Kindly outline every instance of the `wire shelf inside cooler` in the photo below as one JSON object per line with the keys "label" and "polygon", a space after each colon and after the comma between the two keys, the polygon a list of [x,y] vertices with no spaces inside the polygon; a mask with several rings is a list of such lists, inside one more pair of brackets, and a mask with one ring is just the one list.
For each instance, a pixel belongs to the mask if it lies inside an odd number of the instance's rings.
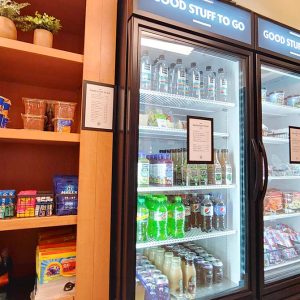
{"label": "wire shelf inside cooler", "polygon": [[146,242],[136,244],[136,248],[139,249],[150,247],[160,246],[165,245],[181,243],[185,242],[201,240],[227,236],[236,234],[236,230],[231,230],[219,231],[213,230],[212,232],[208,233],[203,232],[202,233],[200,229],[192,229],[191,231],[187,232],[186,233],[184,238],[171,238],[164,240],[160,241],[156,241],[152,239]]}
{"label": "wire shelf inside cooler", "polygon": [[143,193],[162,192],[167,193],[169,192],[176,193],[188,192],[206,190],[215,190],[228,189],[232,189],[236,187],[236,186],[237,185],[234,184],[230,185],[210,185],[190,186],[170,186],[162,187],[158,186],[138,187],[138,193]]}
{"label": "wire shelf inside cooler", "polygon": [[203,112],[214,112],[231,109],[235,107],[235,104],[231,102],[225,102],[212,100],[202,99],[197,99],[197,98],[178,95],[171,94],[148,90],[140,89],[140,104],[146,105],[150,105],[169,108],[173,108],[180,109],[188,111],[190,110],[196,112],[196,111]]}
{"label": "wire shelf inside cooler", "polygon": [[[178,140],[186,140],[187,136],[187,130],[183,129],[165,128],[156,127],[152,126],[139,126],[139,134],[141,138],[153,137],[158,138],[163,138],[167,139],[171,138],[175,138]],[[230,134],[226,133],[214,132],[214,137],[223,138],[228,138]]]}

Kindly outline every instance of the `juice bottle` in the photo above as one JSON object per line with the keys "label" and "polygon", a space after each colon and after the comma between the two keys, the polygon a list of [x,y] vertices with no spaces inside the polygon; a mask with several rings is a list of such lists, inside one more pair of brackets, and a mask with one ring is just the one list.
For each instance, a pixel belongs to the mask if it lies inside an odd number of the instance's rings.
{"label": "juice bottle", "polygon": [[196,295],[196,271],[193,260],[193,257],[189,256],[188,255],[185,259],[185,267],[184,274],[185,272],[184,281],[184,289],[188,299],[195,299]]}
{"label": "juice bottle", "polygon": [[230,163],[229,158],[228,149],[222,149],[221,152],[220,157],[221,155],[221,159],[222,175],[222,183],[228,185],[232,184],[232,167]]}
{"label": "juice bottle", "polygon": [[166,204],[166,197],[163,195],[158,195],[157,200],[153,210],[153,238],[156,240],[165,240],[167,237],[167,218],[168,212]]}
{"label": "juice bottle", "polygon": [[183,295],[183,276],[181,266],[181,261],[180,257],[173,257],[170,269],[168,279],[169,277],[169,281],[170,291],[173,295],[178,296]]}
{"label": "juice bottle", "polygon": [[138,196],[137,216],[137,242],[142,242],[147,241],[148,237],[148,227],[149,211],[145,204],[145,197],[142,196]]}
{"label": "juice bottle", "polygon": [[144,153],[139,153],[138,160],[138,186],[149,186],[149,161],[146,157]]}

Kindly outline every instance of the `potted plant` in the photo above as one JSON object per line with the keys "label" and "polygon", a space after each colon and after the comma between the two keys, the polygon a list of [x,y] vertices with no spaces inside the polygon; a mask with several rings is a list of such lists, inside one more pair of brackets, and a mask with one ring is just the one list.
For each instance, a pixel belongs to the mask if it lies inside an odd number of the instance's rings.
{"label": "potted plant", "polygon": [[16,26],[14,22],[17,21],[20,16],[20,13],[22,9],[31,4],[27,3],[18,3],[14,1],[8,0],[0,0],[0,37],[2,37],[16,40],[17,38],[17,31]]}
{"label": "potted plant", "polygon": [[30,16],[20,17],[20,23],[16,26],[23,31],[27,31],[34,30],[34,39],[33,44],[39,45],[51,48],[53,43],[53,34],[58,32],[62,27],[60,21],[54,17],[50,16],[45,13],[41,14],[36,11],[34,16]]}

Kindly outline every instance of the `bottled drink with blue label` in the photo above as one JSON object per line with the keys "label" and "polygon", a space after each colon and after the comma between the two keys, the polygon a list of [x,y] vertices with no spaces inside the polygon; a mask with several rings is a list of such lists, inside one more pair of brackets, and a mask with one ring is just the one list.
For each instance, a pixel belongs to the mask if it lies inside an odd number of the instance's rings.
{"label": "bottled drink with blue label", "polygon": [[177,59],[176,65],[174,69],[172,83],[173,81],[173,93],[179,95],[183,95],[184,97],[186,90],[186,70],[184,66],[182,64],[182,59]]}
{"label": "bottled drink with blue label", "polygon": [[188,92],[188,96],[199,98],[200,98],[200,72],[195,61],[191,63],[191,67],[188,71],[187,75],[188,89],[187,87]]}
{"label": "bottled drink with blue label", "polygon": [[159,58],[157,65],[157,74],[156,72],[157,80],[156,78],[157,86],[157,91],[167,93],[168,91],[168,82],[169,78],[168,71],[168,65],[165,59],[165,57],[164,55],[160,55]]}
{"label": "bottled drink with blue label", "polygon": [[140,81],[140,85],[141,89],[151,90],[151,80],[152,72],[151,59],[148,53],[149,52],[145,50],[141,58],[141,62]]}
{"label": "bottled drink with blue label", "polygon": [[138,196],[137,215],[137,242],[142,242],[147,241],[148,237],[148,227],[149,211],[145,204],[145,197],[141,196]]}
{"label": "bottled drink with blue label", "polygon": [[222,101],[227,101],[228,99],[228,81],[223,68],[221,68],[218,70],[217,83],[217,100]]}
{"label": "bottled drink with blue label", "polygon": [[213,225],[215,229],[216,230],[220,230],[222,231],[226,229],[225,221],[226,213],[226,206],[223,200],[223,198],[221,194],[220,194],[215,201],[214,206],[214,210]]}
{"label": "bottled drink with blue label", "polygon": [[215,100],[216,86],[216,78],[215,74],[212,70],[212,68],[211,66],[207,66],[206,68],[205,85],[206,85],[205,87],[207,92],[206,93],[206,98],[209,100]]}

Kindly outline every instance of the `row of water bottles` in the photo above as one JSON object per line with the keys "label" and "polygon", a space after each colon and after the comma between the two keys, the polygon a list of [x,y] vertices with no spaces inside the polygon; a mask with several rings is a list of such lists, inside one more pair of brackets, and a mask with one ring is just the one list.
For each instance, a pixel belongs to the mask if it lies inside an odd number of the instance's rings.
{"label": "row of water bottles", "polygon": [[151,90],[179,95],[211,100],[227,101],[228,97],[228,80],[223,68],[219,68],[216,73],[211,66],[206,66],[205,71],[199,69],[196,62],[192,62],[189,68],[185,67],[183,64],[182,59],[178,58],[176,62],[169,65],[166,60],[164,55],[161,55],[152,62],[148,52],[145,50],[141,58],[141,64],[140,83],[141,89]]}

